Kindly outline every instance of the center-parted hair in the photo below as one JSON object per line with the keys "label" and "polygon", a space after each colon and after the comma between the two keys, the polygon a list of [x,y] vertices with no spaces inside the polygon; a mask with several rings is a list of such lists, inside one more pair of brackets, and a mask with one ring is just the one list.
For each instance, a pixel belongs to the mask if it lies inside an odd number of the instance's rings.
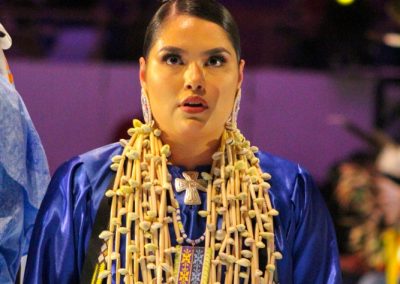
{"label": "center-parted hair", "polygon": [[147,59],[151,48],[157,38],[157,34],[165,20],[174,15],[187,15],[196,17],[215,23],[224,29],[236,52],[238,60],[240,59],[241,50],[240,45],[240,37],[238,28],[235,21],[229,11],[221,4],[214,0],[171,0],[163,3],[151,20],[147,28],[144,40],[143,49],[143,56]]}

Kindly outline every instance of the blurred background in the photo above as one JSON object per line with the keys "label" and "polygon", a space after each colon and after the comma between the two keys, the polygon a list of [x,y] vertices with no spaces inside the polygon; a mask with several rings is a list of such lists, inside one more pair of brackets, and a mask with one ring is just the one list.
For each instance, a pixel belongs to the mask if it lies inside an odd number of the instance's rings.
{"label": "blurred background", "polygon": [[[243,54],[250,66],[274,66],[288,68],[300,68],[324,70],[335,69],[350,65],[373,66],[389,65],[394,66],[400,64],[400,30],[400,1],[390,0],[252,0],[245,1],[233,0],[222,0],[238,21],[242,36]],[[9,56],[40,59],[65,59],[79,61],[123,61],[136,60],[140,54],[145,27],[154,10],[159,5],[158,1],[138,0],[133,1],[123,0],[1,0],[0,5],[0,16],[3,23],[13,36],[15,42],[14,47]],[[73,39],[81,41],[79,46],[73,44]]]}
{"label": "blurred background", "polygon": [[[387,267],[392,267],[390,279],[396,279],[400,270],[399,206],[400,200],[400,154],[398,144],[400,137],[400,0],[221,0],[233,14],[239,26],[246,69],[239,125],[242,131],[252,143],[265,150],[302,164],[311,172],[327,200],[337,229],[344,273],[344,283],[388,283]],[[16,86],[25,102],[43,142],[52,172],[64,161],[72,156],[126,137],[133,117],[140,117],[140,89],[137,63],[142,51],[142,44],[146,25],[159,5],[158,1],[148,0],[0,0],[0,20],[13,38],[13,48],[5,52],[15,77]],[[389,245],[397,254],[388,261],[382,255],[394,230],[395,241]]]}

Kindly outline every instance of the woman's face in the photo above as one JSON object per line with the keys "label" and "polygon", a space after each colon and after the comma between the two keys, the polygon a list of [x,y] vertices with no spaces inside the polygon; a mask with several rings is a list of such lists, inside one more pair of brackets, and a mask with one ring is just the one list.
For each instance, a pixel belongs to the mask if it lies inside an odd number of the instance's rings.
{"label": "woman's face", "polygon": [[225,124],[232,110],[235,96],[242,82],[244,61],[239,64],[235,51],[225,31],[217,24],[195,17],[184,15],[177,15],[170,18],[163,23],[156,37],[147,59],[140,58],[140,78],[142,86],[148,94],[154,119],[167,138],[174,139],[202,138],[207,142],[220,138]]}

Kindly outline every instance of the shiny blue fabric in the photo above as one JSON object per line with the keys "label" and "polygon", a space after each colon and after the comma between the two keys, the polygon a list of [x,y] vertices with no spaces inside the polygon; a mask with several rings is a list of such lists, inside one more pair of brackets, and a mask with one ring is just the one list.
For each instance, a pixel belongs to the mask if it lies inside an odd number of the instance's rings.
{"label": "shiny blue fabric", "polygon": [[50,179],[47,161],[39,137],[23,102],[13,85],[8,82],[4,77],[0,75],[0,284],[14,283],[19,266],[21,256],[27,253],[36,215]]}
{"label": "shiny blue fabric", "polygon": [[[111,156],[121,153],[122,149],[118,144],[113,144],[95,150],[74,158],[59,168],[52,180],[38,215],[37,221],[31,243],[25,277],[25,283],[78,283],[91,230],[100,201],[114,174],[109,168]],[[270,195],[273,206],[281,213],[276,218],[276,248],[283,253],[284,258],[278,262],[278,274],[280,283],[328,284],[341,283],[341,275],[339,267],[337,247],[332,223],[325,205],[309,174],[300,167],[280,158],[264,153],[259,153],[262,169],[272,175]],[[180,205],[182,220],[189,238],[195,239],[201,236],[205,228],[205,220],[197,214],[198,210],[204,209],[206,193],[200,192],[202,206],[188,206],[183,203],[184,192],[175,194]],[[169,170],[173,178],[181,177],[183,168],[169,165]],[[207,170],[209,167],[199,167],[198,170]],[[266,258],[261,256],[260,260],[261,264]]]}

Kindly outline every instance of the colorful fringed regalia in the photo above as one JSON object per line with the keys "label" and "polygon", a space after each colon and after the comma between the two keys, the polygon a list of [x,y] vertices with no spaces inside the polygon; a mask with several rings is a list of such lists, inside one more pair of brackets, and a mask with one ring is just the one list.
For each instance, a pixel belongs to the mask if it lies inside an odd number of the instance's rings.
{"label": "colorful fringed regalia", "polygon": [[382,236],[384,248],[385,260],[385,264],[386,284],[397,284],[400,279],[400,229],[390,228],[383,232]]}
{"label": "colorful fringed regalia", "polygon": [[[282,259],[281,253],[275,251],[274,238],[274,218],[279,212],[272,207],[268,193],[270,175],[261,171],[258,158],[254,154],[258,149],[250,144],[242,135],[236,127],[227,127],[222,136],[220,148],[212,157],[213,161],[210,172],[201,172],[203,185],[189,172],[185,180],[177,181],[186,184],[185,204],[198,204],[199,200],[196,196],[197,188],[201,188],[207,192],[206,209],[198,212],[201,217],[206,218],[206,231],[199,239],[193,240],[188,239],[180,222],[179,203],[177,202],[167,167],[170,150],[168,145],[164,145],[160,139],[161,131],[150,124],[143,124],[137,120],[133,120],[134,127],[127,132],[133,137],[128,141],[122,141],[124,148],[122,154],[113,157],[111,168],[116,171],[116,177],[112,188],[104,194],[112,200],[109,227],[98,236],[105,241],[107,249],[106,256],[100,264],[95,276],[107,279],[107,283],[112,283],[112,277],[119,284],[122,278],[126,283],[238,283],[273,283],[276,260]],[[268,259],[266,267],[259,267],[259,251],[264,249]],[[111,272],[115,269],[115,275]]]}
{"label": "colorful fringed regalia", "polygon": [[339,204],[342,215],[338,222],[350,231],[348,245],[351,251],[359,255],[371,271],[376,271],[385,275],[386,283],[391,284],[397,284],[400,279],[400,234],[398,218],[399,214],[398,203],[400,199],[399,186],[400,169],[399,165],[400,157],[400,146],[391,138],[381,131],[375,130],[369,133],[348,121],[343,119],[343,125],[354,134],[376,147],[379,153],[377,158],[366,163],[346,162],[339,167],[340,173],[336,190],[336,198]]}
{"label": "colorful fringed regalia", "polygon": [[12,44],[12,40],[10,36],[6,31],[2,24],[0,24],[0,75],[2,75],[6,78],[8,79],[9,83],[13,84],[14,82],[13,77],[8,64],[5,56],[3,50],[6,50],[10,48]]}

